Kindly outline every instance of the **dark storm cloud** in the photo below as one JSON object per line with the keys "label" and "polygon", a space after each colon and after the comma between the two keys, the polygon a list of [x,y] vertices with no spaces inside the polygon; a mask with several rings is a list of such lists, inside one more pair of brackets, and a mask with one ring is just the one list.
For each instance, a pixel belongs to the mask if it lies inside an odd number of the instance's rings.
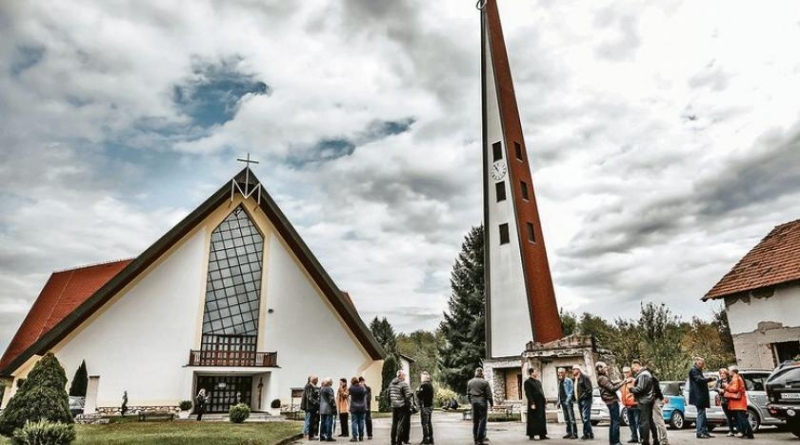
{"label": "dark storm cloud", "polygon": [[[774,202],[783,197],[800,194],[800,155],[800,124],[786,132],[767,132],[742,156],[731,161],[705,176],[697,177],[688,189],[665,196],[657,195],[650,199],[633,200],[619,204],[616,208],[603,208],[588,214],[585,220],[586,228],[563,253],[569,256],[579,257],[626,252],[636,248],[657,245],[684,232],[714,225],[716,221],[722,220],[740,212],[755,212],[763,203]],[[697,169],[699,165],[686,167]]]}

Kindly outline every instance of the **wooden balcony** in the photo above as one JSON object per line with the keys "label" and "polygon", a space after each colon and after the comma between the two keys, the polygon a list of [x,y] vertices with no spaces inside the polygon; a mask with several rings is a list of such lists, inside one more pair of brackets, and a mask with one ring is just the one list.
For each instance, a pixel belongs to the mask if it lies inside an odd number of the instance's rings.
{"label": "wooden balcony", "polygon": [[191,350],[189,357],[189,366],[230,367],[277,367],[277,352],[238,351],[226,350]]}

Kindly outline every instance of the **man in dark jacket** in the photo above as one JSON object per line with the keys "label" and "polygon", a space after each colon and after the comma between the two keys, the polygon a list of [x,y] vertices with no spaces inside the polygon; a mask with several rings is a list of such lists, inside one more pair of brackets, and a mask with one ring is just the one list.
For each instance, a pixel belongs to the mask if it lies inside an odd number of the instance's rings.
{"label": "man in dark jacket", "polygon": [[364,377],[360,375],[359,382],[365,387],[367,394],[367,409],[365,418],[366,430],[367,435],[368,439],[372,439],[373,428],[371,414],[371,410],[372,396],[371,387],[367,385]]}
{"label": "man in dark jacket", "polygon": [[434,391],[431,381],[431,375],[427,372],[422,372],[420,376],[421,383],[417,391],[417,397],[419,405],[423,438],[421,445],[434,445],[432,422],[432,418]]}
{"label": "man in dark jacket", "polygon": [[620,445],[620,413],[619,398],[616,393],[626,381],[623,380],[613,384],[608,375],[608,367],[606,363],[599,361],[596,363],[597,381],[601,398],[608,408],[610,418],[609,439],[611,445]]}
{"label": "man in dark jacket", "polygon": [[321,389],[320,390],[320,405],[321,425],[319,437],[320,437],[320,441],[336,441],[332,438],[333,430],[334,418],[337,412],[336,407],[335,393],[332,387],[332,379],[328,377],[323,380]]}
{"label": "man in dark jacket", "polygon": [[404,443],[407,436],[405,429],[408,416],[410,416],[410,410],[413,395],[409,385],[406,381],[406,374],[403,370],[399,370],[396,377],[391,383],[389,387],[389,397],[392,408],[391,445],[400,445]]}
{"label": "man in dark jacket", "polygon": [[591,409],[593,398],[592,394],[593,388],[590,378],[583,373],[579,365],[574,365],[572,369],[575,382],[574,386],[576,399],[578,403],[580,413],[583,424],[583,434],[580,439],[586,440],[594,438],[591,422]]}
{"label": "man in dark jacket", "polygon": [[697,408],[696,430],[696,438],[703,439],[714,437],[709,433],[707,426],[706,409],[710,408],[709,385],[713,380],[705,377],[703,373],[705,362],[703,358],[695,356],[694,365],[689,372],[689,378],[690,392],[689,403],[693,405]]}
{"label": "man in dark jacket", "polygon": [[313,375],[308,377],[307,385],[305,385],[300,408],[305,412],[304,437],[309,440],[313,439],[317,433],[319,414],[319,390],[316,386],[318,382],[318,377]]}
{"label": "man in dark jacket", "polygon": [[492,392],[489,383],[485,380],[482,367],[475,370],[475,377],[468,382],[467,387],[467,396],[472,407],[473,427],[473,438],[476,445],[482,444],[486,435],[486,425],[488,413],[488,407],[493,405],[493,401]]}
{"label": "man in dark jacket", "polygon": [[653,405],[655,402],[655,392],[651,373],[637,360],[633,360],[631,367],[636,376],[635,386],[630,390],[633,393],[640,411],[640,425],[639,436],[642,441],[641,445],[650,445],[650,437],[652,421]]}
{"label": "man in dark jacket", "polygon": [[558,378],[558,399],[556,407],[562,409],[566,425],[566,435],[562,437],[565,439],[577,439],[578,437],[573,406],[574,404],[574,383],[571,378],[566,376],[567,370],[559,367],[557,372]]}

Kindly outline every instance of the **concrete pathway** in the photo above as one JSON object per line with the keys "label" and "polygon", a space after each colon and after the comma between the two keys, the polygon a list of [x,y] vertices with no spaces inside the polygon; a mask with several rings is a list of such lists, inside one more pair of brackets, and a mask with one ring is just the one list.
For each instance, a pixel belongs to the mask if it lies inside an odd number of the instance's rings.
{"label": "concrete pathway", "polygon": [[[526,437],[524,424],[517,422],[493,422],[488,425],[489,445],[530,445],[535,442],[549,445],[560,444],[583,445],[608,445],[608,426],[602,424],[594,428],[596,439],[588,441],[560,439],[564,434],[564,424],[548,424],[548,428],[550,440],[546,441],[530,440]],[[747,445],[776,444],[799,445],[800,441],[789,432],[781,431],[773,427],[764,427],[756,435],[756,439],[752,441],[726,437],[722,434],[715,434],[715,438],[703,441],[695,439],[694,430],[669,430],[670,445],[694,444],[713,445]],[[436,445],[472,445],[472,421],[462,421],[462,414],[454,413],[435,412],[433,417],[434,423],[434,437]],[[374,419],[373,441],[363,441],[365,445],[375,444],[390,445],[390,435],[391,419]],[[421,440],[421,429],[419,423],[419,415],[413,415],[412,421],[411,444],[418,444]],[[623,444],[630,438],[628,427],[622,427],[621,433]],[[349,438],[336,437],[338,443],[349,443]],[[295,442],[295,444],[311,443],[303,440]]]}

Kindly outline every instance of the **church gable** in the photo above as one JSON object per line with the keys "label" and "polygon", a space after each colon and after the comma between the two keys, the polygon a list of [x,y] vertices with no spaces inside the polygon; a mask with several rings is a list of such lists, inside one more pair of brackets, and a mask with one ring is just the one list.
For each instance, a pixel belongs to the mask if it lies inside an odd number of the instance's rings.
{"label": "church gable", "polygon": [[[247,216],[247,210],[232,207],[234,192],[252,198],[254,212],[259,208],[274,230],[327,302],[371,359],[381,359],[385,354],[355,310],[316,259],[289,222],[249,169],[244,169],[229,183],[223,186],[202,204],[134,260],[125,264],[120,271],[69,310],[67,314],[50,329],[37,336],[33,342],[19,343],[13,354],[7,353],[0,367],[0,375],[9,376],[31,356],[49,351],[102,307],[156,264],[178,243],[192,233],[213,214],[226,206],[234,208],[222,224],[232,230],[220,230],[218,239],[212,240],[211,245],[221,242],[222,250],[228,250],[222,232],[229,232],[236,263],[240,263],[238,249],[244,248],[245,257],[256,254],[244,246],[245,239],[233,241],[234,231],[242,229],[242,215]],[[207,292],[212,292],[211,299],[206,292],[204,305],[200,308],[203,318],[202,331],[208,333],[258,329],[259,318],[251,315],[258,299],[249,298],[256,294],[253,283],[233,282],[233,277],[222,277],[222,264],[230,271],[237,266],[240,273],[243,264],[231,265],[230,257],[207,245],[208,261]],[[236,326],[214,323],[216,316],[237,309]],[[244,287],[244,300],[237,297],[230,302],[225,279],[235,291],[239,285]],[[264,248],[264,240],[259,244],[256,239],[246,238],[249,249]],[[248,260],[244,265],[252,270],[253,262]],[[19,332],[28,328],[24,323]],[[198,293],[198,298],[201,302],[204,296]],[[256,234],[248,233],[245,238]]]}

